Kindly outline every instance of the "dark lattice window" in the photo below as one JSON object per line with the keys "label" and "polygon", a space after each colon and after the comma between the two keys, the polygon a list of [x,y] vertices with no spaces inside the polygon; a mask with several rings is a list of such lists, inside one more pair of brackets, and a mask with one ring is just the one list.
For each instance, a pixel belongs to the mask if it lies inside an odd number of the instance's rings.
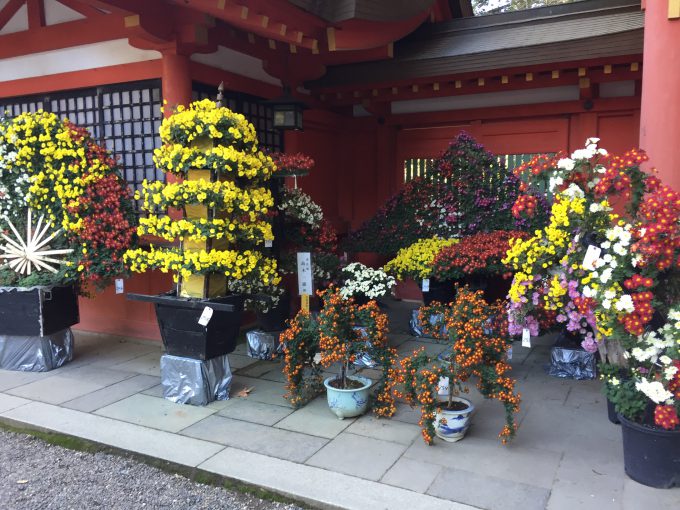
{"label": "dark lattice window", "polygon": [[[261,147],[274,151],[283,151],[283,138],[281,132],[273,126],[273,111],[271,107],[263,103],[262,99],[248,94],[229,91],[224,91],[224,105],[230,109],[244,115],[254,126],[257,132],[259,143]],[[192,94],[193,100],[198,100],[208,98],[215,100],[217,93],[217,87],[194,82]]]}
{"label": "dark lattice window", "polygon": [[10,116],[16,116],[23,112],[34,112],[42,108],[89,130],[95,140],[102,144],[118,158],[124,176],[133,190],[140,189],[143,180],[164,180],[164,173],[156,169],[152,159],[154,149],[160,146],[159,129],[162,118],[160,107],[162,103],[161,84],[159,79],[149,81],[107,85],[96,88],[83,89],[26,97],[0,99],[0,112],[6,112]]}

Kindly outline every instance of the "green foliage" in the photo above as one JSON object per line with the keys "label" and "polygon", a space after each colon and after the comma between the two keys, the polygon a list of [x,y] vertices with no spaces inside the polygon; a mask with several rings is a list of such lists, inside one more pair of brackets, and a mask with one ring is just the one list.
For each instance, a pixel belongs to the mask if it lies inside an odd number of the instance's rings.
{"label": "green foliage", "polygon": [[531,9],[540,7],[570,3],[581,0],[472,0],[472,4],[475,15],[497,13]]}

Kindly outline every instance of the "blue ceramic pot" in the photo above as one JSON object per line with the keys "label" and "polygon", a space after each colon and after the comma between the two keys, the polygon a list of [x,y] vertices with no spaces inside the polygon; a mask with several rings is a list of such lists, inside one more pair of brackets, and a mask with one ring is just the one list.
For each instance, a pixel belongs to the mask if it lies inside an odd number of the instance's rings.
{"label": "blue ceramic pot", "polygon": [[[436,435],[443,440],[450,442],[456,442],[463,438],[470,424],[470,419],[474,409],[473,404],[467,399],[460,397],[453,397],[453,401],[461,403],[467,406],[464,410],[450,410],[439,408],[436,414],[434,426]],[[446,402],[447,398],[440,395],[439,399],[442,404]]]}
{"label": "blue ceramic pot", "polygon": [[330,381],[335,380],[338,376],[333,376],[324,380],[324,384],[327,390],[327,399],[330,410],[340,419],[362,415],[367,410],[370,396],[369,392],[373,382],[372,380],[361,376],[351,376],[347,378],[364,383],[361,388],[351,389],[339,389],[329,385]]}

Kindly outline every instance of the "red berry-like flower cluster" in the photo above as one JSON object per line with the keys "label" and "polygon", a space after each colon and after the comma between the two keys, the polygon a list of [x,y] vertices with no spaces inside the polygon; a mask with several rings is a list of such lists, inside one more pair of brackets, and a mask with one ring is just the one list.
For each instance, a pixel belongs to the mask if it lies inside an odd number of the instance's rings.
{"label": "red berry-like flower cluster", "polygon": [[658,270],[662,271],[674,266],[680,266],[680,230],[678,226],[680,222],[680,194],[666,185],[661,185],[655,192],[648,195],[640,205],[640,214],[642,221],[635,233],[639,240],[633,245],[633,249],[644,256],[641,265],[655,265]]}
{"label": "red berry-like flower cluster", "polygon": [[654,418],[655,424],[667,430],[674,430],[680,423],[675,406],[673,405],[662,405],[660,404],[655,407]]}
{"label": "red berry-like flower cluster", "polygon": [[433,276],[439,280],[455,279],[476,273],[503,274],[508,270],[501,262],[509,248],[509,240],[515,238],[527,238],[527,233],[516,231],[494,231],[480,233],[461,238],[459,243],[443,248],[437,255],[433,262]]}
{"label": "red berry-like flower cluster", "polygon": [[313,168],[315,163],[312,158],[302,153],[295,153],[291,154],[278,152],[270,153],[278,172],[291,174],[300,173],[305,173],[309,171]]}
{"label": "red berry-like flower cluster", "polygon": [[624,286],[628,289],[636,289],[642,287],[651,288],[654,284],[653,278],[645,277],[639,274],[633,274],[632,277],[624,281]]}
{"label": "red berry-like flower cluster", "polygon": [[638,166],[648,160],[648,157],[644,151],[639,149],[633,149],[620,156],[609,156],[603,159],[602,162],[608,163],[606,170],[594,188],[595,194],[600,196],[612,193],[622,194],[626,198],[630,198],[633,181],[632,175],[639,171]]}
{"label": "red berry-like flower cluster", "polygon": [[537,206],[538,202],[536,197],[532,195],[519,195],[511,210],[513,217],[518,218],[524,217],[524,215],[529,218],[533,217],[536,211]]}
{"label": "red berry-like flower cluster", "polygon": [[635,311],[621,318],[621,321],[628,332],[634,335],[643,335],[645,325],[651,320],[654,310],[651,304],[654,295],[648,291],[636,293],[631,295],[634,305]]}

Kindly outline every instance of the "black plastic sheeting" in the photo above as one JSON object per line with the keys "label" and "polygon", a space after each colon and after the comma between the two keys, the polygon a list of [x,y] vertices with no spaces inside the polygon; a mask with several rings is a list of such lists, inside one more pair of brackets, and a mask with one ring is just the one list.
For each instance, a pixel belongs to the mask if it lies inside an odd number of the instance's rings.
{"label": "black plastic sheeting", "polygon": [[161,356],[160,366],[161,380],[164,398],[173,402],[201,406],[206,405],[215,400],[228,400],[232,376],[227,354],[207,360],[201,360],[176,356],[166,354]]}
{"label": "black plastic sheeting", "polygon": [[563,378],[569,378],[578,380],[595,379],[597,375],[596,367],[597,362],[595,353],[590,353],[580,348],[553,347],[551,350],[551,358],[550,363],[546,368],[546,373],[551,376]]}
{"label": "black plastic sheeting", "polygon": [[62,366],[73,359],[73,351],[74,337],[69,327],[48,336],[32,336],[0,335],[0,369],[31,372],[43,372],[52,370]]}

